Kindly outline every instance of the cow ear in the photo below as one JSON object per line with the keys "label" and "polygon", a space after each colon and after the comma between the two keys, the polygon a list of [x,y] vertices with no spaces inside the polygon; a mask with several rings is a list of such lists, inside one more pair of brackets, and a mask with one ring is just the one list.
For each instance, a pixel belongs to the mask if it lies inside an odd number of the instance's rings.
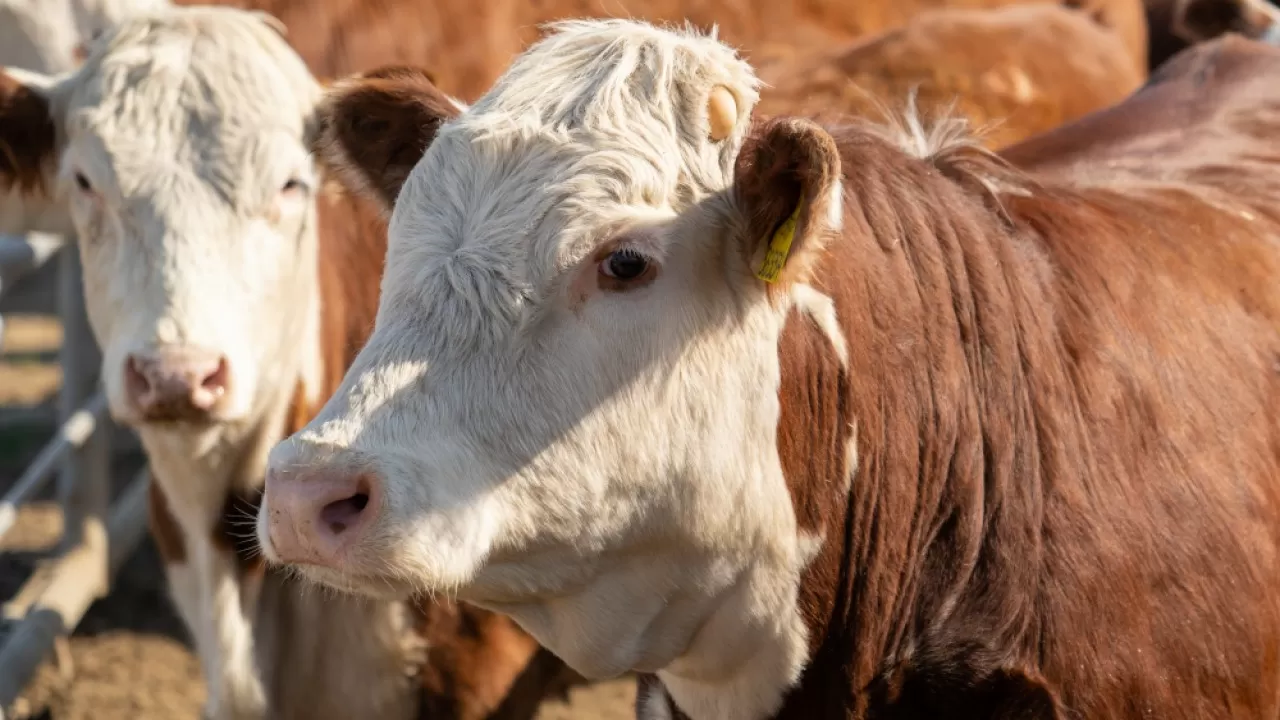
{"label": "cow ear", "polygon": [[419,68],[403,66],[389,66],[339,81],[330,88],[319,107],[314,149],[322,165],[332,170],[353,189],[378,201],[385,213],[389,214],[402,185],[435,136],[442,123],[458,115],[465,108],[436,88],[428,72]]}
{"label": "cow ear", "polygon": [[748,140],[738,157],[735,172],[736,203],[745,216],[744,252],[752,271],[759,280],[781,288],[808,278],[830,234],[839,230],[843,213],[840,157],[835,141],[825,130],[809,120],[790,118],[770,121]]}
{"label": "cow ear", "polygon": [[1182,0],[1175,4],[1171,28],[1174,34],[1191,43],[1207,41],[1230,32],[1236,32],[1254,39],[1274,37],[1280,29],[1280,11],[1273,7],[1265,0]]}
{"label": "cow ear", "polygon": [[58,127],[59,109],[58,95],[59,79],[16,69],[0,68],[0,233],[20,234],[37,231],[66,234],[72,229],[68,210],[55,182],[60,144]]}
{"label": "cow ear", "polygon": [[23,194],[49,191],[57,148],[57,132],[50,92],[55,80],[35,73],[0,68],[0,191],[8,192],[15,189]]}

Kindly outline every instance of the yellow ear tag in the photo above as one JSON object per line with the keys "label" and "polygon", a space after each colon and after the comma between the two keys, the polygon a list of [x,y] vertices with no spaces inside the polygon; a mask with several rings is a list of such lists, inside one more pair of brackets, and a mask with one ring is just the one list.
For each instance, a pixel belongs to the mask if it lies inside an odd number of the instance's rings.
{"label": "yellow ear tag", "polygon": [[800,209],[799,202],[794,211],[773,235],[761,267],[756,273],[757,278],[769,283],[776,282],[788,256],[794,237]]}

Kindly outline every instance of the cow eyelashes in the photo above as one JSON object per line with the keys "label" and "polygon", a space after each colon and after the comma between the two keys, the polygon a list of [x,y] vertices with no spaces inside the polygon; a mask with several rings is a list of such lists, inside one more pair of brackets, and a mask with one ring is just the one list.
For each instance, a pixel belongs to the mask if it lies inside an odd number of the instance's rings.
{"label": "cow eyelashes", "polygon": [[600,262],[599,269],[600,274],[615,281],[624,282],[630,282],[638,280],[649,274],[652,264],[648,258],[636,250],[629,248],[621,248],[611,253]]}

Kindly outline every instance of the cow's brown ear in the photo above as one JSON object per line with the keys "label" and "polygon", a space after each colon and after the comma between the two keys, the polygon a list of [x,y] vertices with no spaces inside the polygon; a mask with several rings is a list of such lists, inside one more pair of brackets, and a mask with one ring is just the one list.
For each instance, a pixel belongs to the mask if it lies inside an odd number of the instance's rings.
{"label": "cow's brown ear", "polygon": [[57,134],[51,104],[40,88],[26,82],[15,74],[0,68],[0,192],[15,188],[23,194],[49,190],[46,180],[56,153]]}
{"label": "cow's brown ear", "polygon": [[1197,43],[1213,39],[1229,32],[1235,32],[1254,39],[1270,38],[1280,30],[1280,11],[1273,7],[1265,0],[1181,0],[1174,5],[1171,31],[1177,36],[1188,42]]}
{"label": "cow's brown ear", "polygon": [[462,108],[434,85],[428,72],[420,68],[405,66],[389,66],[336,82],[328,91],[318,111],[314,150],[320,161],[354,189],[377,200],[385,213],[389,213],[404,181],[433,140],[441,124],[460,113]]}
{"label": "cow's brown ear", "polygon": [[842,202],[841,161],[835,141],[825,130],[809,120],[790,118],[770,121],[749,139],[739,155],[735,171],[735,189],[738,206],[745,215],[746,225],[744,252],[752,271],[759,280],[780,287],[803,281],[810,275],[830,233],[839,229],[843,213]]}

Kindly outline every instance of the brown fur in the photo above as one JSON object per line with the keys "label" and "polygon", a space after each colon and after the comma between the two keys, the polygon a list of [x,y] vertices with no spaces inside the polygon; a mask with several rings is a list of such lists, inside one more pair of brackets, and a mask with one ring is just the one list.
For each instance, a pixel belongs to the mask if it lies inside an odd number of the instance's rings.
{"label": "brown fur", "polygon": [[570,686],[584,681],[505,617],[446,601],[437,601],[423,617],[421,628],[428,645],[428,659],[422,678],[425,691],[422,718],[452,718],[456,720],[531,720],[544,697],[565,694]]}
{"label": "brown fur", "polygon": [[[967,168],[1029,189],[1001,196],[1003,215],[958,175],[909,156],[865,126],[832,129],[843,162],[845,230],[821,247],[809,282],[833,298],[850,350],[844,370],[817,325],[794,313],[780,342],[782,415],[778,442],[801,529],[824,534],[826,542],[803,579],[802,604],[814,647],[813,657],[778,718],[1272,718],[1280,712],[1280,504],[1280,249],[1280,213],[1273,204],[1280,191],[1280,51],[1230,37],[1185,52],[1130,101],[1010,150],[1004,157],[1031,175],[975,153]],[[858,440],[857,474],[844,492],[842,432],[854,425]],[[739,188],[775,186],[779,169],[746,161]]]}
{"label": "brown fur", "polygon": [[[433,139],[441,123],[457,114],[455,105],[435,87],[429,73],[422,69],[405,66],[388,66],[357,76],[330,91],[322,108],[315,146],[319,157],[335,159],[328,165],[354,187],[369,189],[367,193],[379,202],[388,216],[400,187]],[[344,148],[359,148],[359,153],[349,158],[343,157]]]}
{"label": "brown fur", "polygon": [[[284,21],[290,41],[317,77],[339,77],[385,65],[407,64],[430,68],[442,91],[472,101],[489,88],[513,57],[540,36],[540,24],[561,18],[633,16],[656,22],[691,22],[703,28],[718,25],[721,37],[744,50],[758,64],[779,52],[787,57],[795,48],[836,46],[854,39],[900,26],[922,11],[940,7],[987,8],[1021,3],[1017,0],[874,0],[851,5],[847,0],[817,0],[801,4],[769,0],[656,0],[636,5],[609,0],[560,0],[536,3],[525,0],[490,0],[478,3],[467,0],[327,0],[321,3],[299,0],[222,0],[221,4],[265,11]],[[1141,0],[1029,0],[1080,8],[1102,25],[1113,29],[1121,38],[1136,71],[1146,67],[1147,31]],[[209,0],[179,0],[177,4],[206,4]]]}
{"label": "brown fur", "polygon": [[1122,100],[1139,86],[1146,75],[1135,67],[1119,36],[1078,12],[1050,4],[979,9],[943,10],[921,13],[903,26],[853,44],[800,56],[796,61],[765,67],[761,75],[774,89],[763,94],[758,111],[766,115],[800,114],[806,115],[882,117],[884,106],[898,112],[914,89],[918,89],[918,107],[927,116],[938,116],[952,106],[977,126],[991,126],[982,139],[992,148],[1015,142]]}
{"label": "brown fur", "polygon": [[7,191],[14,187],[23,192],[44,191],[44,174],[56,147],[56,129],[51,117],[48,101],[0,69],[0,192]]}
{"label": "brown fur", "polygon": [[1146,0],[1145,4],[1149,31],[1149,69],[1154,70],[1186,47],[1218,37],[1232,31],[1253,39],[1259,38],[1275,23],[1280,12],[1267,0]]}

